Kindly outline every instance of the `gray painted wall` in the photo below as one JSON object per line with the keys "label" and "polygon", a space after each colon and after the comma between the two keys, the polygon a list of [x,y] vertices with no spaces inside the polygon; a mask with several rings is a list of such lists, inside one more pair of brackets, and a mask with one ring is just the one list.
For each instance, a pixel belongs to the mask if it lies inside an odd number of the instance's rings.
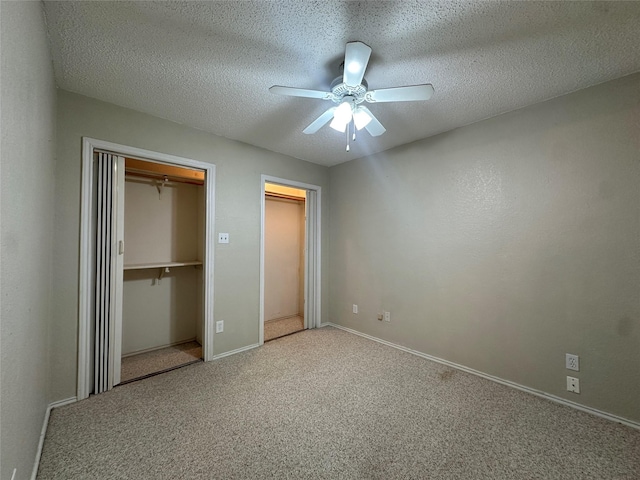
{"label": "gray painted wall", "polygon": [[10,479],[14,468],[17,468],[16,479],[30,478],[48,400],[48,344],[47,335],[52,305],[52,243],[54,208],[55,113],[56,97],[52,66],[40,2],[1,2],[1,79],[2,88],[1,231],[0,242],[1,284],[1,410],[1,433],[0,478]]}
{"label": "gray painted wall", "polygon": [[[215,253],[214,294],[216,320],[225,320],[225,331],[215,337],[215,353],[219,354],[259,342],[259,262],[261,173],[326,187],[328,178],[327,168],[223,138],[145,114],[64,91],[58,91],[58,158],[56,174],[56,219],[54,239],[56,254],[54,261],[56,276],[51,336],[52,395],[55,400],[76,395],[78,312],[78,289],[81,165],[81,137],[85,136],[216,164],[216,232],[229,232],[231,242],[227,245],[216,245]],[[323,319],[327,319],[327,283],[323,275]],[[325,262],[328,241],[323,241]]]}
{"label": "gray painted wall", "polygon": [[[443,359],[640,422],[640,141],[640,74],[636,74],[481,122],[364,159],[330,168],[330,321]],[[581,395],[566,392],[565,352],[581,355]],[[391,323],[379,322],[376,317],[383,309],[391,312]],[[359,305],[359,315],[350,313],[354,303]]]}

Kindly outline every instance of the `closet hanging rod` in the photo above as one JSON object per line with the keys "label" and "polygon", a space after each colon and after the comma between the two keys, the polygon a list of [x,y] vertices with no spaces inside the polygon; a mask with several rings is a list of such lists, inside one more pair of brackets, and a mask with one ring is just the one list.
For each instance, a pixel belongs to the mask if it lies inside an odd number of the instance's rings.
{"label": "closet hanging rod", "polygon": [[138,181],[141,183],[146,183],[155,181],[159,181],[161,183],[184,183],[186,180],[170,177],[166,175],[158,175],[150,174],[143,172],[139,172],[125,171],[125,181]]}
{"label": "closet hanging rod", "polygon": [[305,201],[305,197],[300,197],[289,195],[271,192],[265,192],[265,196],[268,197],[284,199],[292,200],[297,201]]}
{"label": "closet hanging rod", "polygon": [[167,175],[145,172],[134,171],[125,169],[125,180],[136,178],[151,180],[159,180],[165,182],[179,183],[183,183],[195,185],[203,185],[202,181],[188,179]]}
{"label": "closet hanging rod", "polygon": [[166,177],[172,181],[200,185],[204,185],[205,175],[203,171],[189,168],[152,162],[129,158],[125,158],[125,173],[137,176],[156,179],[163,179]]}

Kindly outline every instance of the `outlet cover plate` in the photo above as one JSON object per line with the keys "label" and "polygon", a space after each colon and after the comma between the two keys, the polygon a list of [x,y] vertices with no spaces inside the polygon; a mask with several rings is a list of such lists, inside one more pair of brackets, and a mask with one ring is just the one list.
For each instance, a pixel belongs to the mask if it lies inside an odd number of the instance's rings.
{"label": "outlet cover plate", "polygon": [[580,390],[579,379],[574,377],[568,376],[567,377],[567,391],[573,392],[579,394]]}
{"label": "outlet cover plate", "polygon": [[391,319],[390,312],[386,311],[384,313],[384,321],[387,322],[391,322]]}
{"label": "outlet cover plate", "polygon": [[352,310],[353,314],[358,314],[358,305],[354,304],[353,305]]}
{"label": "outlet cover plate", "polygon": [[218,333],[222,333],[224,330],[224,321],[222,320],[218,321],[216,321],[215,328],[215,332]]}
{"label": "outlet cover plate", "polygon": [[566,369],[577,371],[579,371],[579,356],[577,355],[567,353],[566,356]]}
{"label": "outlet cover plate", "polygon": [[229,233],[219,233],[218,238],[218,243],[222,244],[224,243],[228,244],[229,242]]}

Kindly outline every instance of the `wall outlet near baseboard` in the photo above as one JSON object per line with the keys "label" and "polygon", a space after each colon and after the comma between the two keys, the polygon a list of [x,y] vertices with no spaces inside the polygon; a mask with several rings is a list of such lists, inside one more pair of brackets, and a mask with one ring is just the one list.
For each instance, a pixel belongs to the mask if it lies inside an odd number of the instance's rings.
{"label": "wall outlet near baseboard", "polygon": [[354,314],[358,314],[358,306],[357,304],[353,304],[352,309],[352,313]]}
{"label": "wall outlet near baseboard", "polygon": [[577,355],[567,353],[566,356],[566,369],[577,371],[579,371],[579,356]]}
{"label": "wall outlet near baseboard", "polygon": [[387,322],[391,322],[391,319],[390,312],[386,311],[384,313],[384,321]]}
{"label": "wall outlet near baseboard", "polygon": [[218,320],[220,321],[216,321],[215,328],[215,333],[222,333],[224,330],[224,321],[222,320]]}
{"label": "wall outlet near baseboard", "polygon": [[580,390],[579,379],[574,377],[568,376],[567,377],[567,391],[573,392],[579,394]]}

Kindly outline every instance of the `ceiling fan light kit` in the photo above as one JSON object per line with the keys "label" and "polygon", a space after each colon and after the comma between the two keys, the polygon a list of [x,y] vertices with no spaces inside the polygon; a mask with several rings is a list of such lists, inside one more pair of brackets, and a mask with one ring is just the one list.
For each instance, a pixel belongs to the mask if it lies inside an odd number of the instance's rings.
{"label": "ceiling fan light kit", "polygon": [[360,107],[359,107],[354,110],[353,115],[353,120],[356,128],[359,130],[366,127],[372,120],[371,115],[367,111]]}
{"label": "ceiling fan light kit", "polygon": [[368,64],[371,53],[371,47],[361,42],[348,42],[346,46],[343,75],[333,80],[329,92],[274,85],[268,90],[272,93],[287,96],[319,99],[332,101],[336,105],[327,110],[302,131],[306,134],[314,134],[327,123],[335,130],[347,134],[346,152],[350,150],[349,139],[356,140],[356,130],[366,129],[372,137],[382,135],[386,129],[362,102],[375,103],[428,100],[432,95],[434,90],[432,85],[428,84],[388,88],[375,90],[368,90],[368,85],[364,78],[364,74]]}

